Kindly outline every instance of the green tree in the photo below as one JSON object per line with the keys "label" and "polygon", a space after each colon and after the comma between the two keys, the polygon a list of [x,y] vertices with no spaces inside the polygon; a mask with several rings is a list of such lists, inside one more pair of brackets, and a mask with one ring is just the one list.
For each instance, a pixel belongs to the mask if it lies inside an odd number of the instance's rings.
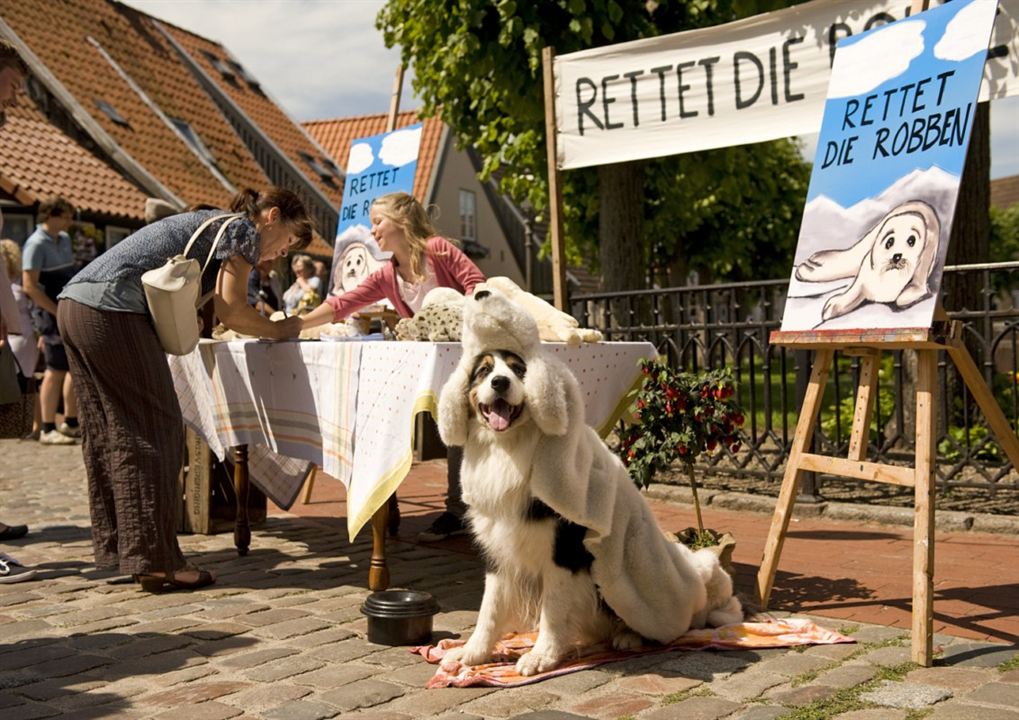
{"label": "green tree", "polygon": [[[527,201],[540,213],[548,208],[541,51],[547,45],[562,53],[722,23],[793,3],[776,0],[699,0],[660,2],[640,0],[457,0],[440,9],[424,0],[389,0],[376,20],[388,46],[401,45],[404,63],[413,67],[415,92],[422,98],[424,115],[439,113],[452,130],[460,146],[474,146],[484,160],[483,177],[501,167],[501,188],[517,201]],[[783,254],[782,263],[788,266],[809,173],[789,140],[753,146],[603,166],[564,173],[567,252],[570,259],[601,270],[608,290],[643,288],[650,267],[657,276],[677,275],[677,268],[696,268],[718,277],[761,276],[760,255]],[[719,241],[725,244],[727,258],[718,258]],[[768,248],[747,245],[766,237]],[[779,243],[768,231],[780,231]]]}

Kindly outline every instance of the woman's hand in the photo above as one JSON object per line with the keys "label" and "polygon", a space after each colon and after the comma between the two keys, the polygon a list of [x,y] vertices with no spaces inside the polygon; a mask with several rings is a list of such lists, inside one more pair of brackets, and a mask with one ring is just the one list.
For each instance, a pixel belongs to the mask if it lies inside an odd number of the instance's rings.
{"label": "woman's hand", "polygon": [[303,322],[301,318],[297,316],[291,316],[278,321],[273,322],[274,329],[278,333],[272,337],[280,340],[298,337],[303,327]]}

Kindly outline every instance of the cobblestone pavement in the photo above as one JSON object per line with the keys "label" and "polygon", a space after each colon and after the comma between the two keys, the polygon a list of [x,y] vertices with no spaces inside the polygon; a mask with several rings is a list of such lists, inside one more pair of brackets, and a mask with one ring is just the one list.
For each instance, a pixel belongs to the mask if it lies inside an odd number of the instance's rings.
{"label": "cobblestone pavement", "polygon": [[[368,540],[347,544],[340,519],[273,515],[255,531],[249,556],[237,558],[230,535],[182,536],[184,551],[218,573],[217,585],[199,592],[149,595],[92,567],[88,513],[79,449],[0,440],[0,520],[30,523],[30,536],[0,548],[39,569],[38,580],[0,587],[0,719],[14,720],[60,716],[87,718],[278,718],[282,720],[353,717],[375,720],[415,718],[598,718],[767,720],[773,718],[868,720],[1019,720],[1019,647],[937,634],[941,655],[935,667],[924,670],[909,663],[908,635],[898,628],[817,617],[815,621],[853,635],[858,644],[790,650],[669,653],[612,664],[515,689],[423,689],[434,669],[405,650],[367,643],[360,605],[367,595]],[[466,634],[475,620],[481,593],[482,564],[473,555],[453,549],[397,541],[390,544],[390,567],[399,584],[435,593],[443,610],[435,619],[436,637]]]}

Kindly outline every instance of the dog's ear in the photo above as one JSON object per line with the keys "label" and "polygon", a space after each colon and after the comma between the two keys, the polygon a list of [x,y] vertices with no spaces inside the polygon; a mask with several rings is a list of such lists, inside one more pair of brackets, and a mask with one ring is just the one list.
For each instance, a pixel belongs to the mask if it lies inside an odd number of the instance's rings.
{"label": "dog's ear", "polygon": [[468,422],[470,409],[468,397],[469,389],[469,377],[465,368],[460,364],[444,385],[440,394],[438,405],[438,428],[441,439],[447,447],[462,446],[466,443],[468,431]]}
{"label": "dog's ear", "polygon": [[931,294],[929,283],[929,278],[938,254],[940,239],[940,223],[934,209],[925,203],[916,201],[907,205],[910,212],[915,212],[921,219],[924,225],[923,242],[923,248],[912,277],[910,281],[896,299],[895,304],[901,308],[906,308],[925,298]]}
{"label": "dog's ear", "polygon": [[795,275],[797,279],[808,282],[823,282],[854,277],[858,275],[861,266],[874,245],[880,229],[891,215],[886,215],[854,245],[842,250],[828,250],[815,253],[795,268]]}
{"label": "dog's ear", "polygon": [[582,400],[578,401],[579,390],[572,387],[577,385],[576,380],[566,367],[556,361],[538,357],[529,361],[524,379],[524,387],[525,401],[533,420],[544,434],[554,436],[561,436],[566,434],[572,425],[584,423],[584,408]]}

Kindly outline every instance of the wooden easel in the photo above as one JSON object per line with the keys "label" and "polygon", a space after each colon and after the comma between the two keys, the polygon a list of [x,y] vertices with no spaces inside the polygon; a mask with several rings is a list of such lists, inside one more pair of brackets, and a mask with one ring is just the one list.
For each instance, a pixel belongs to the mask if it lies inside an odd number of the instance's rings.
{"label": "wooden easel", "polygon": [[[961,323],[949,321],[939,303],[931,329],[851,332],[772,332],[770,344],[817,351],[786,466],[784,477],[757,578],[758,594],[762,609],[766,609],[802,473],[812,471],[914,488],[914,538],[912,612],[912,661],[929,668],[933,655],[934,479],[936,452],[936,394],[937,352],[947,351],[1013,466],[1019,469],[1019,439],[1002,412],[960,336]],[[913,468],[865,461],[871,415],[877,390],[877,374],[880,351],[908,349],[917,352],[915,463]],[[863,358],[847,458],[824,456],[808,452],[835,350]]]}

